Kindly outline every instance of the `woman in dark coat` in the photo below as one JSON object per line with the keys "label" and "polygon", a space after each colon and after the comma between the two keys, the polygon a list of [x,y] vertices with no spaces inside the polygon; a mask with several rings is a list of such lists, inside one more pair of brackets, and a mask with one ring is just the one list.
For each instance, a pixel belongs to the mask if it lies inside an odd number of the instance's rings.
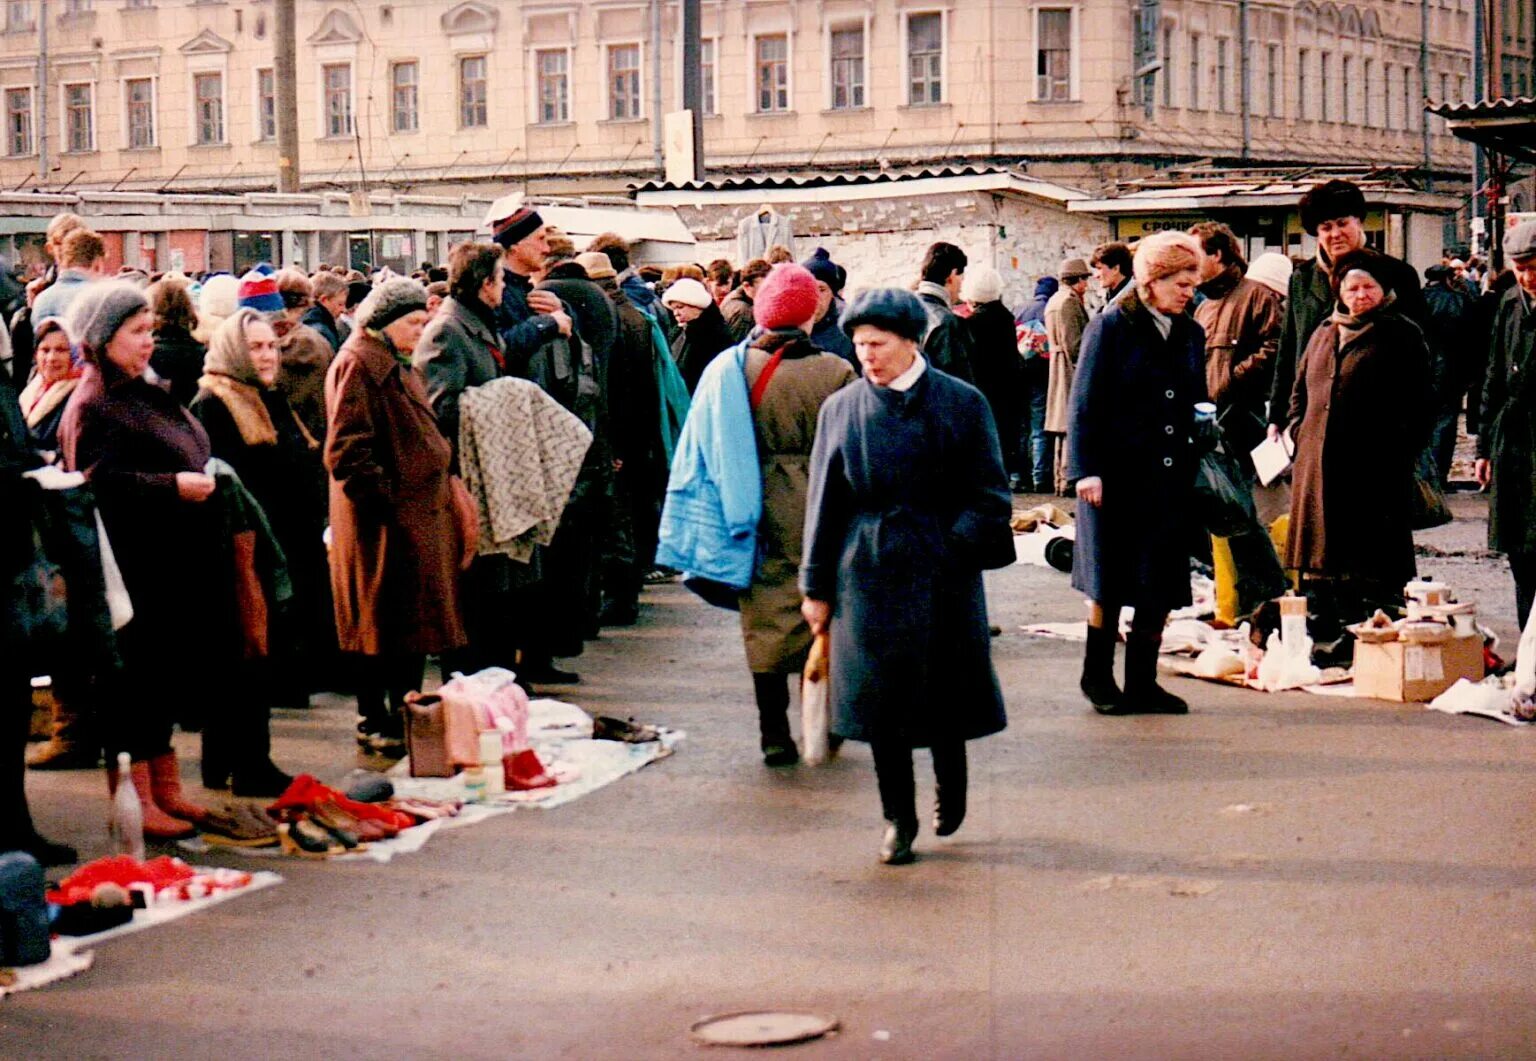
{"label": "woman in dark coat", "polygon": [[142,293],[127,281],[89,284],[72,303],[70,324],[87,365],[67,408],[59,433],[65,468],[87,474],[135,613],[118,635],[123,687],[115,699],[105,738],[109,786],[116,790],[116,753],[129,751],[147,838],[170,839],[190,835],[208,813],[182,796],[177,758],[170,741],[175,719],[200,716],[225,679],[222,665],[238,655],[239,635],[232,578],[219,578],[221,522],[215,505],[209,503],[216,483],[204,470],[211,454],[206,432],[184,406],[145,376],[153,350],[152,316]]}
{"label": "woman in dark coat", "polygon": [[191,334],[199,322],[185,282],[174,278],[165,278],[150,286],[146,293],[154,318],[154,352],[151,358],[151,366],[156,374],[169,385],[171,395],[183,404],[189,404],[198,391],[206,347]]}
{"label": "woman in dark coat", "polygon": [[357,309],[356,326],[328,371],[325,390],[328,430],[322,458],[330,475],[329,504],[332,539],[329,559],[340,650],[364,657],[366,676],[359,689],[359,743],[376,751],[399,750],[403,735],[400,710],[406,693],[420,687],[426,655],[459,649],[467,641],[460,616],[459,573],[477,517],[465,508],[469,497],[450,477],[452,448],[440,432],[419,376],[408,362],[427,322],[425,290],[414,281],[399,279],[380,284]]}
{"label": "woman in dark coat", "polygon": [[58,431],[69,398],[77,386],[81,375],[76,346],[62,318],[50,317],[40,322],[35,335],[35,372],[22,391],[19,400],[32,448],[45,454],[54,454],[58,449]]}
{"label": "woman in dark coat", "polygon": [[[1157,659],[1168,612],[1190,604],[1189,545],[1196,534],[1189,518],[1197,461],[1192,444],[1195,405],[1206,400],[1203,329],[1185,311],[1198,286],[1199,244],[1186,234],[1167,231],[1142,240],[1134,261],[1135,287],[1089,323],[1083,337],[1069,402],[1069,481],[1076,482],[1078,504],[1072,584],[1092,601],[1081,688],[1098,713],[1109,715],[1187,713],[1186,703],[1157,685]],[[1135,620],[1126,644],[1124,693],[1116,686],[1113,673],[1120,610],[1126,604],[1135,608]]]}
{"label": "woman in dark coat", "polygon": [[909,863],[917,830],[912,749],[931,748],[938,792],[935,832],[946,836],[959,828],[966,808],[966,741],[997,733],[1007,725],[1003,701],[990,656],[990,639],[981,571],[1012,564],[1011,499],[994,426],[984,398],[974,387],[928,366],[919,349],[928,318],[917,297],[898,288],[865,291],[851,303],[843,319],[864,369],[863,379],[838,391],[822,407],[811,461],[801,577],[804,615],[813,632],[830,629],[832,733],[871,744],[887,827],[879,855],[885,864]]}
{"label": "woman in dark coat", "polygon": [[741,627],[759,715],[761,749],[767,766],[788,766],[799,760],[788,722],[789,681],[798,679],[806,664],[813,635],[801,612],[798,576],[801,562],[810,462],[819,411],[825,400],[857,377],[845,360],[812,346],[808,333],[815,319],[817,288],[812,273],[797,265],[778,265],[760,284],[753,315],[759,331],[746,352],[745,369],[762,477],[763,509],[758,525],[758,558],[750,587],[740,597]]}
{"label": "woman in dark coat", "polygon": [[1415,460],[1429,438],[1433,406],[1428,352],[1421,328],[1396,310],[1391,260],[1366,249],[1341,256],[1332,273],[1336,304],[1331,316],[1315,330],[1301,356],[1287,422],[1295,444],[1287,567],[1300,571],[1317,615],[1334,623],[1364,619],[1375,607],[1401,601],[1402,586],[1416,574],[1411,522]]}
{"label": "woman in dark coat", "polygon": [[1016,327],[1013,315],[1001,300],[1001,279],[996,269],[985,265],[974,265],[966,271],[962,284],[962,298],[973,308],[970,315],[962,320],[969,340],[975,384],[988,400],[1003,447],[1005,467],[1011,475],[1017,471],[1019,431],[1022,412],[1025,361],[1019,356]]}
{"label": "woman in dark coat", "polygon": [[720,311],[700,281],[685,277],[670,285],[662,297],[663,303],[675,316],[680,329],[670,343],[674,359],[691,395],[696,389],[705,367],[721,352],[736,345]]}
{"label": "woman in dark coat", "polygon": [[312,615],[326,569],[323,542],[325,495],[317,442],[307,432],[276,385],[281,363],[275,333],[259,312],[244,307],[222,323],[210,338],[200,389],[190,408],[207,430],[213,455],[230,464],[262,509],[283,552],[294,590],[287,615],[274,622],[271,653],[260,670],[236,692],[239,696],[229,709],[209,718],[204,733],[203,784],[210,788],[223,788],[232,781],[236,796],[280,795],[291,780],[271,763],[268,700],[279,683],[298,686],[297,694],[307,706],[308,688],[300,660],[316,637]]}

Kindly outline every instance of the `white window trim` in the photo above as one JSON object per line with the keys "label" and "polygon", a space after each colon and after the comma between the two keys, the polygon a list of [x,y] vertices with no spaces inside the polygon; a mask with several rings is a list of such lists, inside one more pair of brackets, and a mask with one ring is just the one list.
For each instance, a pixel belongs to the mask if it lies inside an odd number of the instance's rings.
{"label": "white window trim", "polygon": [[[1028,54],[1030,91],[1029,97],[1032,102],[1057,104],[1081,102],[1081,86],[1080,69],[1082,48],[1081,43],[1081,31],[1082,13],[1080,3],[1053,3],[1043,2],[1030,7],[1030,31],[1031,47]],[[1069,91],[1067,100],[1044,100],[1039,93],[1038,60],[1040,48],[1039,16],[1043,10],[1069,10],[1069,44],[1071,52],[1069,66]],[[903,63],[907,59],[903,42]],[[945,62],[948,63],[947,36]],[[947,97],[947,76],[945,93]]]}
{"label": "white window trim", "polygon": [[[38,119],[38,95],[36,82],[29,84],[16,84],[2,86],[5,92],[26,89],[29,93],[29,106],[30,150],[22,154],[11,154],[9,150],[10,145],[8,120],[9,116],[8,106],[4,111],[3,116],[6,122],[4,133],[6,150],[0,157],[14,159],[36,157],[38,153],[39,140]],[[0,93],[0,104],[4,104],[4,96]]]}
{"label": "white window trim", "polygon": [[[386,136],[410,136],[419,134],[422,130],[422,106],[423,62],[419,57],[403,56],[389,59],[386,65],[386,74],[389,95]],[[397,130],[395,126],[395,89],[394,72],[396,67],[413,63],[416,67],[416,125],[414,129],[403,131]],[[356,123],[356,116],[354,112],[354,126]]]}
{"label": "white window trim", "polygon": [[[872,14],[868,10],[861,16],[826,16],[822,35],[822,53],[824,64],[823,76],[825,83],[823,106],[828,111],[836,110],[840,113],[866,110],[872,108],[870,76],[871,65]],[[855,28],[860,27],[863,33],[864,103],[856,107],[835,108],[834,91],[831,64],[833,60],[832,51],[832,37],[835,32]]]}
{"label": "white window trim", "polygon": [[[720,36],[701,35],[701,51],[706,43],[713,42],[715,59],[711,69],[711,76],[708,84],[701,84],[701,95],[713,96],[716,110],[712,113],[702,113],[701,118],[719,117],[720,100],[719,95]],[[683,105],[683,84],[685,72],[682,55],[682,44],[680,40],[676,46],[677,62],[676,70],[677,76],[675,89],[676,93],[677,109],[681,110]]]}
{"label": "white window trim", "polygon": [[[121,129],[123,150],[156,150],[160,148],[160,127],[158,107],[158,74],[120,78],[121,104]],[[145,80],[150,81],[151,141],[146,148],[134,148],[131,144],[131,118],[129,102],[129,82]]]}
{"label": "white window trim", "polygon": [[[59,145],[61,154],[86,154],[96,152],[99,148],[99,131],[97,85],[96,79],[61,81],[59,85],[59,111],[60,133]],[[85,151],[75,151],[70,147],[69,128],[68,88],[79,85],[87,85],[90,89],[90,144]]]}
{"label": "white window trim", "polygon": [[[602,121],[611,122],[642,121],[649,119],[649,102],[646,98],[648,81],[646,77],[647,65],[647,44],[639,38],[621,39],[603,42],[601,55],[604,86],[603,100],[604,108]],[[611,65],[611,54],[615,48],[634,47],[638,49],[639,90],[638,94],[639,112],[635,117],[617,119],[612,116],[612,84],[610,79]]]}
{"label": "white window trim", "polygon": [[[230,115],[229,105],[230,83],[226,68],[222,65],[199,69],[195,66],[187,72],[188,100],[190,119],[188,143],[195,148],[227,146],[231,144],[229,119]],[[221,126],[224,138],[220,141],[203,143],[199,139],[199,121],[196,82],[197,77],[204,74],[215,74],[221,77]]]}
{"label": "white window trim", "polygon": [[[750,115],[781,116],[795,113],[796,87],[795,67],[796,45],[794,29],[788,25],[781,29],[756,29],[748,33],[747,74],[749,86],[748,98],[751,104],[746,113]],[[786,110],[762,110],[757,106],[760,102],[756,78],[758,63],[757,41],[761,38],[783,36],[786,42]]]}
{"label": "white window trim", "polygon": [[255,134],[253,144],[275,144],[278,140],[276,127],[271,138],[263,138],[260,107],[261,97],[261,73],[269,69],[273,75],[274,99],[274,123],[276,118],[276,87],[275,66],[268,67],[258,66],[253,68],[251,76],[252,92],[251,98],[252,104],[251,109]]}
{"label": "white window trim", "polygon": [[[903,104],[907,106],[942,106],[950,103],[950,10],[945,7],[928,7],[901,13],[900,54]],[[913,16],[936,15],[940,16],[941,38],[940,99],[937,103],[925,102],[916,105],[911,98],[910,37],[909,26]],[[1073,83],[1073,93],[1075,97],[1076,78],[1075,73],[1076,49],[1074,42],[1073,57],[1074,64]],[[866,31],[866,54],[868,50],[868,35]],[[1073,24],[1075,34],[1076,17],[1074,13]],[[869,88],[866,84],[866,98]]]}
{"label": "white window trim", "polygon": [[[526,52],[527,68],[528,121],[531,126],[542,128],[560,128],[574,124],[576,112],[576,84],[573,74],[574,46],[568,43],[561,45],[545,45],[529,46]],[[539,90],[540,75],[538,57],[541,52],[564,52],[566,57],[567,114],[563,120],[552,122],[541,122]]]}
{"label": "white window trim", "polygon": [[[495,52],[464,51],[454,54],[454,91],[455,127],[457,131],[471,133],[491,130],[495,103],[493,95],[490,90],[493,70],[491,62]],[[486,123],[481,126],[467,126],[463,124],[463,73],[462,64],[466,59],[480,58],[485,64],[486,108]],[[418,85],[418,131],[420,123],[420,89]],[[418,78],[421,67],[418,61]]]}
{"label": "white window trim", "polygon": [[[338,58],[322,58],[316,65],[318,114],[317,139],[335,142],[354,140],[358,132],[357,61],[353,58]],[[348,66],[349,82],[348,87],[352,132],[332,136],[330,130],[325,71],[328,66]]]}

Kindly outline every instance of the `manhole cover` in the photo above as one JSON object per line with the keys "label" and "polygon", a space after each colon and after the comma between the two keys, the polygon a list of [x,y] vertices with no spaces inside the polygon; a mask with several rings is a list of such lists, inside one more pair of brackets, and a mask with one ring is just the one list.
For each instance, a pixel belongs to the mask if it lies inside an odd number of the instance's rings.
{"label": "manhole cover", "polygon": [[709,1016],[694,1023],[690,1029],[692,1036],[702,1044],[747,1047],[785,1045],[808,1041],[821,1037],[839,1028],[836,1018],[818,1014],[781,1011],[750,1011]]}

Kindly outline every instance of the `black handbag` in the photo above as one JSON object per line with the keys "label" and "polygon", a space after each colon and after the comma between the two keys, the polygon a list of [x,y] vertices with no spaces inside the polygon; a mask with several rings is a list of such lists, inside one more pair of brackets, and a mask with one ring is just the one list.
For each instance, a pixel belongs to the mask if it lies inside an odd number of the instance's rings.
{"label": "black handbag", "polygon": [[1437,469],[1430,451],[1426,449],[1419,456],[1415,464],[1413,500],[1410,522],[1411,528],[1416,531],[1442,526],[1451,522],[1453,518],[1440,485]]}

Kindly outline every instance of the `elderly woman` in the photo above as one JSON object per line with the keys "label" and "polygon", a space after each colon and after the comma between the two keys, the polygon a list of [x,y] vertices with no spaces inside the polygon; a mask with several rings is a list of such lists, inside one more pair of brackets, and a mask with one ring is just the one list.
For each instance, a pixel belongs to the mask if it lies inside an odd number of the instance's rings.
{"label": "elderly woman", "polygon": [[744,365],[762,477],[763,509],[758,525],[758,558],[750,587],[740,598],[741,627],[759,715],[761,749],[767,766],[785,766],[798,762],[798,751],[791,736],[787,713],[790,698],[788,680],[804,670],[813,636],[801,612],[798,582],[811,456],[819,409],[831,395],[857,378],[850,365],[840,357],[817,349],[809,339],[819,305],[816,279],[806,268],[787,263],[776,267],[763,282],[753,308],[758,333],[745,352]]}
{"label": "elderly woman", "polygon": [[81,379],[74,341],[63,318],[51,317],[40,322],[35,332],[34,375],[20,394],[19,400],[32,448],[51,455],[58,449],[58,429],[64,415],[67,401]]}
{"label": "elderly woman", "polygon": [[130,282],[103,282],[88,284],[71,307],[70,326],[87,364],[58,431],[66,468],[86,473],[135,612],[132,621],[117,633],[124,687],[107,722],[108,782],[114,792],[117,781],[116,752],[129,751],[147,838],[172,839],[189,835],[208,812],[184,798],[171,733],[175,719],[202,715],[209,695],[225,680],[217,663],[229,657],[238,632],[228,620],[234,613],[232,580],[209,577],[218,564],[220,527],[216,508],[209,503],[216,483],[204,470],[210,456],[208,437],[196,419],[167,392],[145,377],[153,350],[153,317],[142,293]]}
{"label": "elderly woman", "polygon": [[696,390],[704,369],[719,353],[735,344],[724,318],[707,290],[700,281],[684,276],[667,287],[661,301],[669,309],[679,325],[678,333],[672,340],[672,354],[690,394]]}
{"label": "elderly woman", "polygon": [[466,512],[467,493],[450,478],[452,447],[439,431],[425,389],[409,361],[428,321],[425,288],[410,279],[392,279],[381,284],[357,307],[356,326],[328,371],[325,388],[328,429],[322,458],[330,475],[331,579],[340,649],[363,657],[365,674],[359,688],[359,744],[370,750],[393,753],[403,747],[402,707],[405,695],[420,686],[426,655],[458,649],[467,642],[459,607],[459,571],[476,517]]}
{"label": "elderly woman", "polygon": [[[1195,404],[1205,401],[1203,331],[1186,312],[1198,284],[1202,249],[1192,236],[1168,231],[1148,237],[1138,246],[1133,267],[1135,286],[1091,321],[1084,334],[1070,398],[1068,479],[1076,483],[1078,506],[1072,584],[1092,602],[1081,688],[1097,712],[1108,715],[1188,713],[1187,703],[1156,684],[1157,659],[1168,612],[1190,603],[1189,545],[1195,533],[1189,519],[1197,459],[1192,443]],[[1113,671],[1119,614],[1124,604],[1135,608],[1135,620],[1126,644],[1124,692],[1115,685]]]}
{"label": "elderly woman", "polygon": [[274,331],[259,312],[244,307],[222,323],[210,338],[198,394],[190,407],[209,435],[212,454],[230,464],[262,509],[283,552],[295,592],[287,614],[277,619],[267,673],[244,685],[228,710],[210,717],[204,734],[203,784],[210,789],[231,785],[236,796],[280,795],[291,780],[271,763],[267,702],[277,681],[303,684],[295,650],[313,634],[301,626],[315,600],[325,568],[322,538],[325,504],[317,442],[309,435],[276,386],[281,364]]}
{"label": "elderly woman", "polygon": [[896,289],[875,289],[855,297],[842,318],[864,371],[863,379],[835,393],[822,408],[812,452],[801,575],[804,614],[812,631],[831,630],[832,733],[871,744],[886,827],[879,854],[885,864],[909,863],[918,826],[912,750],[931,748],[937,787],[936,833],[943,837],[959,828],[966,810],[967,770],[965,742],[998,732],[1006,726],[1004,705],[990,656],[990,640],[981,571],[1012,564],[1011,499],[995,428],[984,397],[974,387],[929,366],[920,351],[928,316],[916,295]]}
{"label": "elderly woman", "polygon": [[1428,439],[1433,407],[1428,350],[1420,328],[1397,311],[1391,280],[1400,263],[1363,248],[1340,257],[1330,274],[1337,307],[1310,338],[1300,360],[1287,420],[1295,445],[1291,514],[1286,566],[1299,571],[1319,617],[1331,624],[1365,618],[1375,607],[1401,601],[1402,586],[1416,571],[1411,525],[1415,459]]}

